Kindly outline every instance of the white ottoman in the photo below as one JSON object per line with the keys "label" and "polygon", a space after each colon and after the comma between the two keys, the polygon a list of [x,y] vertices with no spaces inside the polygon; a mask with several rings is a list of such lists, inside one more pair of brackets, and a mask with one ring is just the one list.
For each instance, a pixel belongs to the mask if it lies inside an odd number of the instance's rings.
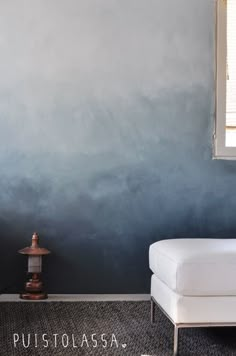
{"label": "white ottoman", "polygon": [[174,337],[174,355],[178,354],[178,328],[213,326],[236,326],[236,239],[174,239],[160,241],[155,243],[150,246],[149,255],[149,265],[153,273],[151,281],[151,321],[154,322],[154,309],[156,303],[172,322],[175,326]]}

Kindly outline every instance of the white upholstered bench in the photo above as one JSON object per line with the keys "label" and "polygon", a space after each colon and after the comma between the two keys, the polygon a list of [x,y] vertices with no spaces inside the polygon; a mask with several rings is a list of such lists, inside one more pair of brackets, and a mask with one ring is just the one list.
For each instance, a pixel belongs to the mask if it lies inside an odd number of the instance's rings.
{"label": "white upholstered bench", "polygon": [[151,322],[154,322],[155,305],[158,305],[174,325],[174,355],[178,355],[178,328],[214,326],[236,326],[236,239],[173,239],[158,241],[150,246],[149,255],[149,265],[153,273],[151,281]]}

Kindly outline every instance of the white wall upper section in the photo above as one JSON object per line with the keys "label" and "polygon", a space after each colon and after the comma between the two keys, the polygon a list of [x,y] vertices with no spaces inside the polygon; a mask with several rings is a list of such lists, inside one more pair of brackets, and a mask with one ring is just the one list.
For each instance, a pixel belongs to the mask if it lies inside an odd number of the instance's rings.
{"label": "white wall upper section", "polygon": [[[43,140],[42,150],[47,150],[51,146],[60,151],[83,150],[83,142],[89,151],[88,139],[95,135],[98,109],[102,112],[103,123],[96,128],[101,131],[101,126],[108,124],[106,108],[117,113],[122,101],[124,106],[124,121],[129,115],[130,107],[135,107],[132,101],[135,96],[143,96],[153,100],[163,91],[184,91],[199,86],[207,89],[212,76],[212,52],[209,48],[212,43],[212,32],[214,28],[214,1],[209,0],[52,0],[0,0],[0,141],[7,144],[12,137],[11,149],[18,148],[33,151],[37,145]],[[118,130],[124,128],[128,124],[120,119],[115,124]],[[68,118],[68,127],[65,127],[65,118]],[[100,149],[96,141],[96,151]],[[100,143],[104,142],[103,136]]]}
{"label": "white wall upper section", "polygon": [[59,92],[62,87],[74,93],[74,87],[83,93],[87,91],[89,95],[107,95],[112,93],[124,95],[128,91],[135,91],[139,90],[144,93],[155,94],[158,89],[169,88],[185,88],[197,84],[205,86],[211,60],[209,53],[206,49],[210,42],[208,37],[209,29],[213,25],[205,19],[212,19],[214,15],[212,0],[50,0],[10,0],[0,1],[0,55],[1,59],[0,74],[1,80],[0,85],[2,90],[18,89],[22,96],[26,94],[33,97],[35,90],[40,97],[50,93],[51,89],[56,87]]}

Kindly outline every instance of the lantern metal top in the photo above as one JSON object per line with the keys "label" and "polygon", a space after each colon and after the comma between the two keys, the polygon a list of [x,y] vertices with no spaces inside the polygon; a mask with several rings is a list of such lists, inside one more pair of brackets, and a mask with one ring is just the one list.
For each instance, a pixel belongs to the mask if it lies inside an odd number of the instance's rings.
{"label": "lantern metal top", "polygon": [[50,251],[45,248],[43,248],[39,247],[38,242],[39,244],[39,237],[37,233],[35,232],[32,236],[32,245],[29,247],[27,247],[18,251],[19,253],[27,255],[35,256],[46,255],[50,253]]}

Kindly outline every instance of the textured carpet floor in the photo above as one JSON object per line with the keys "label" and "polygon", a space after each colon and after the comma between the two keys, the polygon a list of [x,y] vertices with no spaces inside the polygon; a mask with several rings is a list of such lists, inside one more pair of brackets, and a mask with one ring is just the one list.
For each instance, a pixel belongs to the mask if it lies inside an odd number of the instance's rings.
{"label": "textured carpet floor", "polygon": [[[157,325],[152,326],[149,321],[150,307],[149,302],[86,302],[68,303],[62,302],[40,303],[0,303],[0,356],[22,356],[26,355],[41,356],[52,355],[70,356],[75,355],[120,356],[124,355],[135,356],[147,355],[156,356],[172,356],[173,343],[173,326],[169,321],[160,311],[156,310]],[[200,329],[188,329],[180,330],[180,356],[188,355],[211,356],[236,356],[236,330],[232,328],[202,328]]]}

